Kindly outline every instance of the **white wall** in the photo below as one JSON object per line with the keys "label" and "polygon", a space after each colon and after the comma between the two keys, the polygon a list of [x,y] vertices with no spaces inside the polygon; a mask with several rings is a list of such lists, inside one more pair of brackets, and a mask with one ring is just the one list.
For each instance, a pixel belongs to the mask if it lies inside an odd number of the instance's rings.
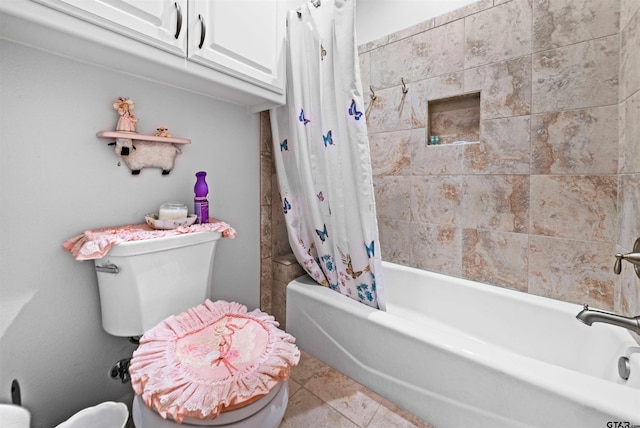
{"label": "white wall", "polygon": [[[165,200],[178,200],[191,205],[196,171],[207,170],[211,214],[229,222],[239,233],[235,240],[223,239],[217,250],[214,279],[215,297],[238,301],[254,309],[259,304],[259,171],[258,116],[247,114],[244,108],[0,40],[0,402],[10,402],[10,381],[16,377],[22,385],[23,404],[33,412],[33,427],[52,427],[84,407],[127,395],[131,388],[107,377],[112,363],[129,356],[134,348],[127,340],[109,336],[102,330],[97,285],[92,262],[78,262],[60,246],[66,239],[92,228],[143,222],[145,213],[152,212]],[[117,96],[129,96],[135,103],[140,133],[165,125],[173,135],[193,140],[178,157],[175,171],[163,177],[158,169],[144,169],[139,176],[132,176],[124,163],[119,167],[113,149],[95,136],[97,131],[114,129],[118,117],[111,105]]]}
{"label": "white wall", "polygon": [[358,45],[363,44],[389,34],[406,28],[459,8],[478,0],[357,0],[356,25]]}

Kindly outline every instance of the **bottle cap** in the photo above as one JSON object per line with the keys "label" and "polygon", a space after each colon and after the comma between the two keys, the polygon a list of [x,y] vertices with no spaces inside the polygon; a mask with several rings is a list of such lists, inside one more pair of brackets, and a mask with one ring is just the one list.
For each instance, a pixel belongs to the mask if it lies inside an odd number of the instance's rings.
{"label": "bottle cap", "polygon": [[197,180],[194,187],[194,190],[196,197],[203,198],[207,196],[208,192],[208,186],[205,179],[206,175],[206,171],[200,171],[196,173]]}

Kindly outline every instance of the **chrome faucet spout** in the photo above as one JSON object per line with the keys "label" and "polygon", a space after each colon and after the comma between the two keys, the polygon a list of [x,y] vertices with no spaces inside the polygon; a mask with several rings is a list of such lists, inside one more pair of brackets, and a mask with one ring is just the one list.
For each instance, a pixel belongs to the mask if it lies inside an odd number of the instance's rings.
{"label": "chrome faucet spout", "polygon": [[590,326],[594,323],[599,322],[621,327],[625,328],[637,334],[640,334],[640,315],[635,317],[627,317],[610,312],[599,310],[590,309],[589,306],[585,304],[583,310],[577,314],[576,318],[585,324]]}

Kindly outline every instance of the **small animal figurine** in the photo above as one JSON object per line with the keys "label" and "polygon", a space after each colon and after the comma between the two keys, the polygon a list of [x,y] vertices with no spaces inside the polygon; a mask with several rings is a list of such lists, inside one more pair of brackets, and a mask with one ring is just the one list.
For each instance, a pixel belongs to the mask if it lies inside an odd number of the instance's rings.
{"label": "small animal figurine", "polygon": [[157,128],[157,133],[156,131],[155,136],[162,137],[171,138],[172,136],[173,135],[167,132],[168,128]]}
{"label": "small animal figurine", "polygon": [[118,97],[116,101],[113,105],[113,108],[118,111],[120,116],[116,128],[117,131],[132,132],[136,132],[137,117],[132,113],[135,105],[129,98],[122,97]]}
{"label": "small animal figurine", "polygon": [[139,175],[142,168],[160,168],[162,171],[162,175],[168,175],[174,167],[177,155],[181,150],[173,144],[161,142],[139,141],[134,142],[130,139],[122,138],[117,138],[115,142],[109,144],[115,146],[115,152],[117,156],[122,158],[131,171],[132,175]]}

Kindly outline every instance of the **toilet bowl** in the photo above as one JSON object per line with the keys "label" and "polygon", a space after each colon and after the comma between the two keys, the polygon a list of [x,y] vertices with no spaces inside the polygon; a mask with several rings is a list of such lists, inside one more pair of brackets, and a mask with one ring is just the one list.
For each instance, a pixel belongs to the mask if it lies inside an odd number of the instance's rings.
{"label": "toilet bowl", "polygon": [[180,425],[174,420],[162,418],[157,412],[148,408],[139,396],[134,397],[132,408],[133,420],[136,428],[174,428],[178,426],[201,426],[232,428],[274,428],[278,427],[283,418],[288,402],[288,381],[283,381],[276,385],[271,392],[258,400],[242,408],[222,413],[216,418],[212,420],[202,420],[190,418],[185,418]]}

